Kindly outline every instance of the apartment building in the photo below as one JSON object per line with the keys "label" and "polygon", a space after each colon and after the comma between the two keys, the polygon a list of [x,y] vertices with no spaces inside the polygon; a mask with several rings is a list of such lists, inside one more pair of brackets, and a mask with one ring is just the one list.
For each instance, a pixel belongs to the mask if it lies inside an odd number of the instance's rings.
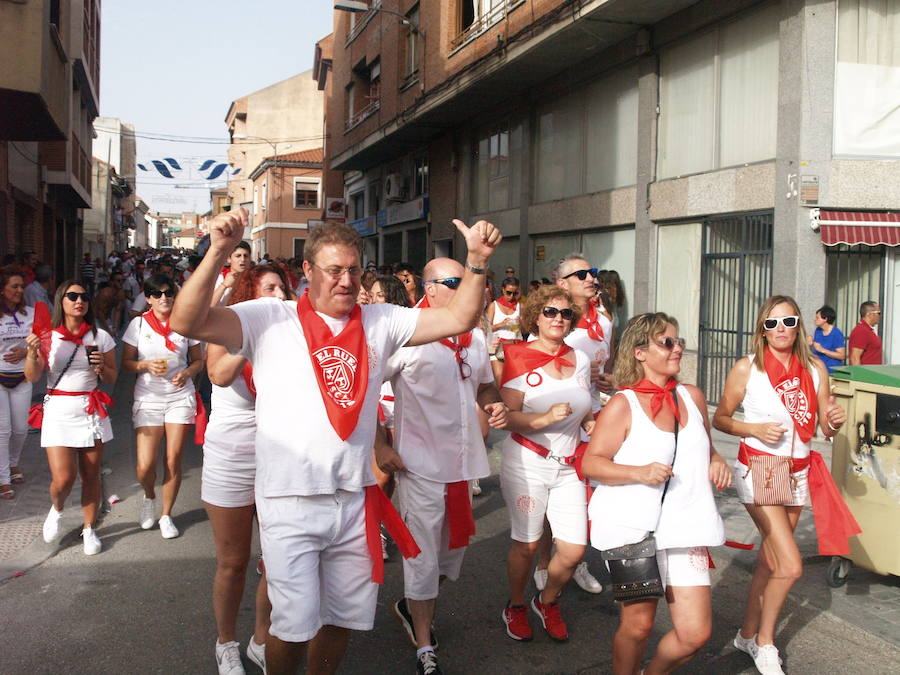
{"label": "apartment building", "polygon": [[36,0],[27,2],[0,2],[0,250],[17,254],[34,249],[42,260],[54,265],[58,279],[75,274],[82,244],[82,209],[91,207],[91,122],[98,115],[99,81],[100,0]]}
{"label": "apartment building", "polygon": [[758,302],[775,291],[795,296],[809,321],[820,304],[833,304],[845,334],[856,324],[859,302],[875,298],[886,308],[882,329],[889,361],[900,362],[900,318],[894,310],[900,273],[900,135],[900,4],[894,0],[677,0],[650,2],[615,0],[454,0],[442,3],[383,0],[361,14],[335,10],[332,61],[333,96],[328,107],[329,167],[343,172],[350,221],[365,237],[367,255],[381,263],[405,260],[419,265],[432,255],[461,255],[449,219],[490,219],[506,236],[491,266],[514,266],[523,280],[550,276],[560,257],[582,250],[597,267],[619,271],[627,294],[619,319],[656,308],[679,317],[688,347],[682,370],[716,400],[730,364],[746,351]]}

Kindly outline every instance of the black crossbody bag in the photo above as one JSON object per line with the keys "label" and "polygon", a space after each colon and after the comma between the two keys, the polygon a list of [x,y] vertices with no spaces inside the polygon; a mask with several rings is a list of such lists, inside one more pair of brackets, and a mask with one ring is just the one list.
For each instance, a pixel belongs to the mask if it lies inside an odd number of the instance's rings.
{"label": "black crossbody bag", "polygon": [[[661,579],[656,556],[657,551],[654,530],[648,536],[639,542],[601,551],[601,557],[607,563],[611,577],[614,600],[620,602],[664,596],[664,587]],[[674,427],[675,447],[672,463],[674,467],[679,429],[679,422],[676,414]],[[660,507],[664,502],[670,479],[666,480],[661,498]],[[677,410],[678,402],[676,391],[672,390],[673,399]]]}

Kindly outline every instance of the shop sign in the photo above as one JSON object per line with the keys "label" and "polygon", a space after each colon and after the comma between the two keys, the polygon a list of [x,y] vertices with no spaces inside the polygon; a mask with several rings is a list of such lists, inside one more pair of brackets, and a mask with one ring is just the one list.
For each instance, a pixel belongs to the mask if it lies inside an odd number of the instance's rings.
{"label": "shop sign", "polygon": [[816,175],[800,175],[800,206],[817,206],[819,203],[819,177]]}
{"label": "shop sign", "polygon": [[325,220],[343,221],[346,217],[346,201],[344,198],[332,197],[327,197],[325,201]]}
{"label": "shop sign", "polygon": [[348,224],[362,236],[367,236],[375,233],[375,216],[369,216],[364,218],[349,222]]}
{"label": "shop sign", "polygon": [[389,226],[396,224],[425,218],[428,211],[428,195],[417,198],[407,202],[388,206],[385,225]]}

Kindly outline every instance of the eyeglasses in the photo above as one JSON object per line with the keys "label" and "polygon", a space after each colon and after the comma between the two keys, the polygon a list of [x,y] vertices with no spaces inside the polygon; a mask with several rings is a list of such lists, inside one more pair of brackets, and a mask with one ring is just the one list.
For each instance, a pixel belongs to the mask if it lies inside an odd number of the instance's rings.
{"label": "eyeglasses", "polygon": [[153,290],[148,293],[149,297],[157,299],[164,295],[165,297],[170,298],[175,296],[174,290],[170,289],[166,289],[164,290]]}
{"label": "eyeglasses", "polygon": [[450,278],[437,279],[425,281],[424,283],[434,283],[443,285],[452,290],[457,289],[461,282],[461,277],[448,277]]}
{"label": "eyeglasses", "polygon": [[584,281],[588,275],[596,279],[600,271],[596,268],[589,268],[591,269],[579,270],[575,271],[563,276],[562,278],[566,279],[575,275],[579,280]]}
{"label": "eyeglasses", "polygon": [[72,302],[74,302],[80,299],[84,302],[89,302],[90,298],[89,294],[85,292],[81,293],[70,291],[64,294],[64,298],[65,297]]}
{"label": "eyeglasses", "polygon": [[335,280],[341,279],[346,272],[353,278],[359,278],[362,274],[362,268],[358,266],[346,267],[332,266],[325,268],[313,263],[313,266],[321,270],[330,277]]}
{"label": "eyeglasses", "polygon": [[459,345],[455,345],[455,355],[461,378],[464,380],[469,378],[472,374],[472,370],[471,365],[467,363],[466,358],[468,354],[468,349]]}
{"label": "eyeglasses", "polygon": [[798,325],[799,317],[797,316],[787,316],[783,317],[770,317],[765,319],[763,323],[764,329],[768,331],[775,330],[778,326],[780,324],[787,328],[793,328]]}
{"label": "eyeglasses", "polygon": [[872,311],[868,311],[867,314],[876,314],[880,315],[882,312],[879,310],[870,310]]}
{"label": "eyeglasses", "polygon": [[542,310],[542,315],[549,319],[554,319],[559,315],[563,320],[570,321],[574,320],[574,311],[570,308],[561,309],[550,306],[545,306]]}
{"label": "eyeglasses", "polygon": [[678,345],[683,351],[685,348],[686,342],[684,338],[673,338],[668,336],[660,340],[653,341],[659,346],[670,352]]}

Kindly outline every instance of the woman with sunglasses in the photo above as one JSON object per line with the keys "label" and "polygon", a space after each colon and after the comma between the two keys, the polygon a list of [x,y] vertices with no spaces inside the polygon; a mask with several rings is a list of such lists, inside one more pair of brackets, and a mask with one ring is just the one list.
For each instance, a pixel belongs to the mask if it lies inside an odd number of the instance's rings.
{"label": "woman with sunglasses", "polygon": [[[811,463],[819,476],[824,478],[809,443],[818,428],[827,439],[834,436],[846,420],[846,414],[830,396],[829,377],[824,364],[810,352],[799,308],[793,298],[777,295],[769,298],[760,306],[751,343],[752,354],[739,360],[729,374],[712,424],[723,432],[742,438],[734,470],[734,481],[739,497],[763,538],[751,582],[742,626],[734,638],[734,646],[752,657],[758,671],[766,675],[783,673],[775,642],[775,630],[781,608],[791,588],[802,573],[802,560],[794,535],[801,511],[809,495],[809,476]],[[757,505],[754,497],[753,478],[750,468],[754,456],[790,457],[790,499],[783,505]],[[734,417],[738,406],[743,406],[743,420]],[[827,467],[823,473],[830,479]]]}
{"label": "woman with sunglasses", "polygon": [[[591,545],[600,551],[640,542],[652,531],[656,538],[656,562],[674,628],[662,637],[654,657],[643,673],[669,673],[687,663],[708,640],[712,630],[712,615],[708,547],[724,543],[724,527],[715,505],[710,480],[720,488],[729,487],[732,478],[726,462],[712,448],[704,394],[696,387],[677,383],[685,341],[678,337],[678,321],[664,313],[647,313],[632,318],[623,332],[613,376],[618,390],[601,412],[582,465],[584,475],[599,482],[590,503]],[[622,601],[619,624],[613,640],[613,674],[628,675],[638,672],[656,614],[659,599],[655,597]]]}
{"label": "woman with sunglasses", "polygon": [[[110,334],[93,326],[94,319],[89,296],[82,284],[68,279],[58,287],[54,300],[47,356],[48,390],[44,400],[41,430],[41,446],[46,448],[51,475],[50,494],[52,504],[43,526],[43,538],[49,544],[58,538],[63,507],[78,474],[81,478],[83,522],[82,538],[85,555],[100,553],[102,545],[93,528],[98,514],[102,491],[100,473],[104,444],[113,438],[107,407],[113,401],[97,387],[99,383],[113,385],[117,377],[115,343]],[[32,383],[39,380],[45,368],[44,357],[40,354],[41,338],[33,333],[26,338],[28,353],[25,365],[25,378]]]}
{"label": "woman with sunglasses", "polygon": [[[207,369],[212,385],[212,410],[204,441],[201,497],[212,527],[216,549],[216,570],[213,582],[213,607],[217,626],[216,658],[220,673],[231,673],[240,663],[240,646],[236,638],[236,621],[245,585],[246,571],[250,558],[254,520],[256,516],[254,483],[256,471],[255,435],[256,431],[256,394],[251,365],[243,356],[230,354],[221,345],[209,344],[207,348]],[[229,305],[267,296],[283,300],[292,297],[288,277],[282,268],[262,263],[243,272],[227,301]],[[271,608],[268,599],[264,570],[256,592],[255,630],[245,650],[249,659],[265,671],[265,644]]]}
{"label": "woman with sunglasses", "polygon": [[174,333],[168,325],[176,293],[174,281],[166,275],[154,274],[144,282],[143,289],[150,309],[132,320],[125,332],[122,362],[123,371],[137,373],[132,414],[136,437],[136,474],[144,492],[139,508],[139,523],[142,529],[151,529],[156,521],[155,512],[157,465],[159,445],[164,436],[166,445],[162,508],[159,524],[161,536],[166,539],[178,537],[179,532],[170,515],[178,494],[182,477],[181,458],[186,436],[197,415],[197,405],[193,379],[204,367],[202,343]]}
{"label": "woman with sunglasses", "polygon": [[8,267],[0,270],[0,368],[0,457],[0,499],[14,499],[13,484],[25,482],[18,464],[28,429],[28,414],[31,403],[32,384],[26,380],[23,370],[26,354],[25,339],[32,331],[34,308],[26,306],[24,299],[24,278],[18,268]]}
{"label": "woman with sunglasses", "polygon": [[571,461],[578,445],[582,428],[589,433],[593,425],[589,387],[590,367],[587,355],[566,345],[564,339],[578,320],[579,314],[569,293],[557,286],[544,286],[529,296],[522,309],[521,320],[523,330],[538,337],[529,343],[507,344],[501,386],[501,396],[509,411],[507,428],[513,432],[504,442],[502,451],[501,488],[510,515],[512,544],[507,559],[507,573],[510,589],[510,600],[502,615],[508,637],[525,641],[533,639],[527,613],[525,589],[547,516],[557,549],[550,561],[546,585],[529,603],[552,640],[568,640],[567,626],[560,615],[557,599],[561,590],[571,577],[584,554],[587,536],[587,505],[585,485],[578,477]]}

